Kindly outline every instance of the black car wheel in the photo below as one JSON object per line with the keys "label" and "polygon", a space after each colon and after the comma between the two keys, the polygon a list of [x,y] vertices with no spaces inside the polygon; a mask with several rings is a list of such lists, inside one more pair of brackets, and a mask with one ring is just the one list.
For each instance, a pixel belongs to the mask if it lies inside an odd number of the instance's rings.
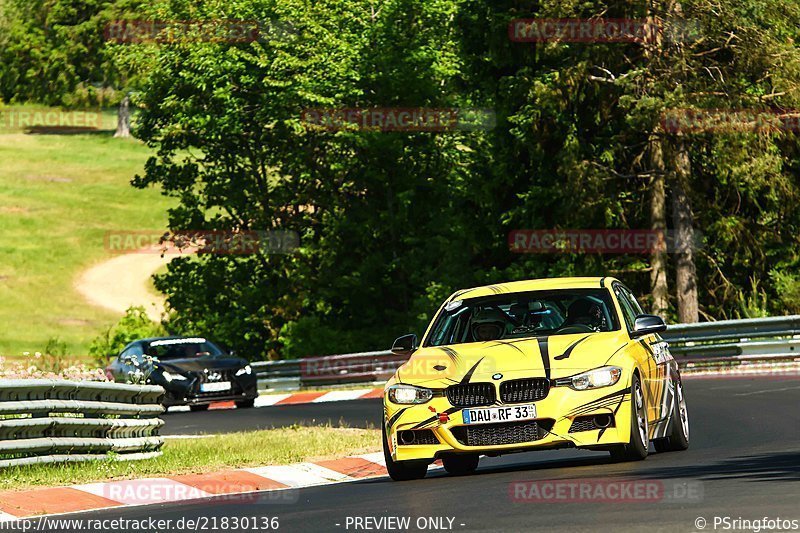
{"label": "black car wheel", "polygon": [[191,411],[195,412],[196,411],[205,411],[209,409],[209,404],[197,404],[195,405],[191,405],[189,406]]}
{"label": "black car wheel", "polygon": [[613,446],[610,451],[612,458],[619,461],[633,461],[645,459],[648,454],[649,437],[648,436],[649,432],[646,400],[645,400],[640,380],[638,375],[634,374],[631,387],[631,428],[629,444]]}
{"label": "black car wheel", "polygon": [[241,409],[254,407],[255,399],[249,399],[247,400],[235,401],[235,404],[237,408]]}

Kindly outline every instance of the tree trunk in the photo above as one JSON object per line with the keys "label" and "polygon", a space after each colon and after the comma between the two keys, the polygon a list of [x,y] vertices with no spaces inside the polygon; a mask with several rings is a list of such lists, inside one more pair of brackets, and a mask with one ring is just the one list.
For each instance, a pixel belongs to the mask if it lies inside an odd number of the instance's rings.
{"label": "tree trunk", "polygon": [[131,136],[130,131],[130,109],[129,105],[130,103],[129,96],[126,95],[121,102],[118,109],[118,115],[117,128],[114,137],[117,138],[127,138]]}
{"label": "tree trunk", "polygon": [[667,231],[666,216],[665,167],[662,142],[657,136],[651,143],[650,153],[651,169],[656,173],[650,185],[650,229],[660,234],[659,245],[650,252],[650,284],[652,301],[651,306],[651,313],[666,319],[669,304],[668,299],[666,233]]}
{"label": "tree trunk", "polygon": [[678,136],[675,146],[673,167],[676,174],[672,188],[672,203],[674,222],[674,238],[678,313],[679,323],[692,323],[698,321],[699,315],[696,272],[694,258],[694,239],[693,216],[690,200],[688,194],[691,171],[691,165],[687,148],[682,138]]}

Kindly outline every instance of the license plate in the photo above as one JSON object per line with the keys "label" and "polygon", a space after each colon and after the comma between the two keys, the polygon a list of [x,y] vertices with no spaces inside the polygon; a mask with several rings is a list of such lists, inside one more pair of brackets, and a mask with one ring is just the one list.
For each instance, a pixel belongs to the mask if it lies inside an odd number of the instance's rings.
{"label": "license plate", "polygon": [[204,383],[200,385],[200,392],[218,392],[231,390],[231,382],[216,382],[214,383]]}
{"label": "license plate", "polygon": [[479,424],[503,422],[536,419],[536,406],[532,404],[526,405],[503,407],[497,407],[477,409],[465,409],[462,411],[464,424]]}

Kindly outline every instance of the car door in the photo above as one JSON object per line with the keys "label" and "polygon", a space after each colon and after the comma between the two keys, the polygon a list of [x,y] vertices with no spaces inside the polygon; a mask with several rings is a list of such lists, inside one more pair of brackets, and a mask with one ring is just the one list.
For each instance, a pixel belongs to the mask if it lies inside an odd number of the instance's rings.
{"label": "car door", "polygon": [[[647,397],[648,409],[648,417],[652,428],[654,423],[662,419],[665,414],[664,402],[668,376],[667,359],[665,355],[666,345],[658,334],[650,334],[637,339],[640,344],[647,354],[647,374],[644,378],[645,393]],[[619,297],[635,316],[645,314],[642,308],[630,290],[620,284],[619,289],[620,293]]]}

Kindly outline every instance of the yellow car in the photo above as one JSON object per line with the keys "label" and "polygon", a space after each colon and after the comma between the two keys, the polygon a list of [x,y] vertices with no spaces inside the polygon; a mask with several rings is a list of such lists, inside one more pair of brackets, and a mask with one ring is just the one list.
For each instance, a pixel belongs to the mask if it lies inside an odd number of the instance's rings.
{"label": "yellow car", "polygon": [[609,451],[617,460],[638,460],[646,458],[650,441],[658,452],[687,449],[689,442],[688,412],[677,364],[659,334],[667,328],[661,317],[645,314],[628,288],[614,278],[560,278],[513,282],[458,291],[442,304],[419,345],[415,334],[397,338],[391,351],[411,356],[387,383],[384,393],[383,447],[388,473],[395,481],[423,478],[431,461],[441,459],[445,469],[455,475],[471,473],[478,467],[479,457],[539,449],[574,448]]}

